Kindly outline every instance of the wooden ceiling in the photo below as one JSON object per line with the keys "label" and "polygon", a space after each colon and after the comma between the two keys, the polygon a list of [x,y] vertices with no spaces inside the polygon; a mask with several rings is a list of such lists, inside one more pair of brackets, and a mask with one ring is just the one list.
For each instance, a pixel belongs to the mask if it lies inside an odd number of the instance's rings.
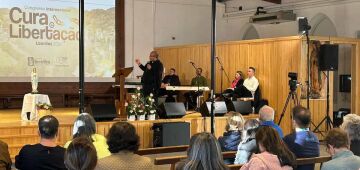
{"label": "wooden ceiling", "polygon": [[281,4],[281,0],[262,0],[264,1],[278,4]]}

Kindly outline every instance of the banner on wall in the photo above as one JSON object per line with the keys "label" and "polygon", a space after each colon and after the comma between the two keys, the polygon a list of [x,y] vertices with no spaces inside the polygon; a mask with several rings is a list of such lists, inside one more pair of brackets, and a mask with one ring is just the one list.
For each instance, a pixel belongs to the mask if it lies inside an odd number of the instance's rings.
{"label": "banner on wall", "polygon": [[[79,34],[78,1],[38,0],[1,0],[0,9],[0,77],[27,77],[35,66],[39,73],[40,77],[78,77],[79,53],[78,46]],[[115,69],[115,11],[114,2],[104,0],[105,4],[89,3],[85,4],[85,73],[86,77],[111,77]]]}

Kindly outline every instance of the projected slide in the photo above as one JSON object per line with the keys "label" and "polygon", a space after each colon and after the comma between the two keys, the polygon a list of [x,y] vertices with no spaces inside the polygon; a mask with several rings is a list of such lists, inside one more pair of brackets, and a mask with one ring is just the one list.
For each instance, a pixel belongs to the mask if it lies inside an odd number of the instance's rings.
{"label": "projected slide", "polygon": [[[79,35],[78,0],[1,0],[0,7],[0,77],[29,77],[32,68],[36,67],[40,77],[77,77],[79,66]],[[86,77],[110,77],[114,73],[115,67],[115,0],[85,0],[85,73]]]}

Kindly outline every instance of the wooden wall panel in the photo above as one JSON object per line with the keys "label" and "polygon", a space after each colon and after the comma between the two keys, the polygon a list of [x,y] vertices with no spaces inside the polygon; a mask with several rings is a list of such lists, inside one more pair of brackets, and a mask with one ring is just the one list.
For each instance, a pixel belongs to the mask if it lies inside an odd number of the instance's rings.
{"label": "wooden wall panel", "polygon": [[[301,40],[297,37],[290,37],[288,38],[267,40],[265,41],[250,41],[230,42],[218,43],[216,49],[217,55],[223,64],[225,70],[229,75],[230,81],[228,81],[224,74],[223,83],[223,90],[229,87],[234,77],[236,71],[241,71],[246,75],[248,67],[252,66],[257,69],[256,76],[259,80],[262,97],[269,100],[271,106],[275,109],[278,114],[275,116],[278,118],[289,91],[288,84],[288,72],[300,72],[301,50]],[[210,83],[210,45],[184,45],[186,46],[155,48],[159,52],[165,67],[177,67],[181,82],[185,85],[189,85],[191,79],[195,76],[194,71],[188,61],[189,59],[195,62],[200,67],[204,68],[204,76],[208,78]],[[219,92],[221,87],[220,66],[217,62],[216,67],[216,91]],[[291,129],[289,118],[289,115],[284,119],[284,131],[288,133]],[[174,50],[175,48],[180,52],[175,55],[170,55],[170,51]],[[174,58],[177,58],[178,64],[174,63]],[[287,113],[288,114],[290,113],[288,108]]]}

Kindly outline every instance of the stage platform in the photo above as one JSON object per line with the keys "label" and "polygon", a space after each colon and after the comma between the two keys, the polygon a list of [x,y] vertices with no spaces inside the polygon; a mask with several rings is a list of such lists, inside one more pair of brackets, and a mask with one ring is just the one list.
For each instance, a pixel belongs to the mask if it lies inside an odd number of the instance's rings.
{"label": "stage platform", "polygon": [[[21,121],[20,115],[21,111],[20,109],[11,109],[9,110],[0,110],[0,139],[8,144],[11,157],[14,158],[18,153],[22,146],[29,144],[34,144],[39,142],[37,121],[30,122],[26,121]],[[152,127],[154,123],[169,122],[186,122],[190,123],[190,130],[191,135],[205,131],[210,131],[210,117],[204,118],[200,117],[199,114],[190,114],[183,118],[175,119],[162,119],[150,121],[149,120],[143,121],[130,121],[136,127],[137,133],[140,137],[140,148],[153,148],[153,134]],[[57,142],[60,145],[64,145],[68,141],[72,139],[72,131],[73,123],[78,114],[78,108],[55,108],[51,114],[58,118],[60,124]],[[216,137],[221,136],[225,130],[226,121],[226,117],[215,117],[215,133]],[[97,133],[99,134],[106,135],[109,129],[115,121],[110,121],[108,122],[97,122]],[[245,116],[246,119],[257,118],[259,115],[254,114]]]}

